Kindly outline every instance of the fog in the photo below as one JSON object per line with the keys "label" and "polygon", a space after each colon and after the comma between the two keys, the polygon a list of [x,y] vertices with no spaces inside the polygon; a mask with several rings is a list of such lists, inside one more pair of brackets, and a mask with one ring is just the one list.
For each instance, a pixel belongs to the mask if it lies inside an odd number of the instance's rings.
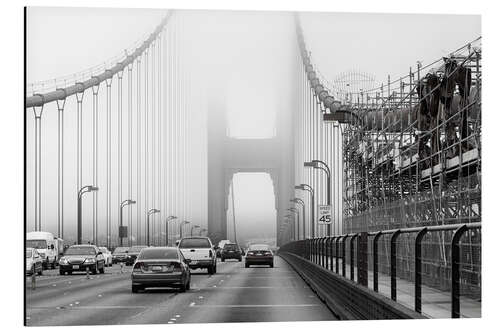
{"label": "fog", "polygon": [[[179,37],[182,41],[182,67],[189,80],[191,104],[189,114],[188,153],[191,163],[188,170],[169,170],[175,172],[185,172],[188,180],[185,196],[189,198],[183,217],[203,227],[207,226],[207,190],[206,157],[207,118],[214,112],[225,113],[227,135],[234,138],[258,139],[275,137],[278,114],[288,115],[294,103],[293,86],[294,74],[302,69],[296,67],[297,51],[292,13],[188,10],[176,11]],[[386,82],[388,73],[393,78],[406,74],[411,66],[415,67],[417,61],[429,62],[459,47],[480,35],[480,16],[372,14],[304,13],[301,16],[306,42],[316,66],[324,77],[332,81],[341,72],[353,69],[366,72],[375,76],[377,82]],[[81,71],[123,54],[123,50],[144,39],[156,27],[167,10],[67,8],[29,8],[27,20],[27,83],[44,81]],[[276,237],[276,215],[272,182],[267,174],[238,174],[234,178],[236,228],[239,242]],[[43,184],[42,229],[57,233],[57,173],[55,161],[57,157],[57,109],[54,104],[44,107],[43,130]],[[73,119],[75,110],[73,99],[68,107],[66,153],[66,165],[68,178],[65,182],[65,191],[69,197],[65,202],[65,227],[69,238],[74,238],[76,211],[74,171],[76,167],[74,151],[75,144]],[[33,230],[33,183],[34,163],[32,110],[28,110],[27,144],[27,230]],[[92,179],[90,162],[86,161],[84,168],[84,184]],[[228,234],[232,235],[232,211],[228,210]],[[91,203],[84,206],[86,219],[90,222]],[[90,156],[90,143],[86,141],[83,148],[85,156]],[[175,202],[162,215],[174,214]],[[105,182],[104,166],[100,166],[100,179]],[[112,220],[116,225],[117,211],[113,209]],[[100,101],[100,110],[105,110],[104,97]],[[104,219],[104,208],[100,208],[100,220]],[[222,109],[216,110],[210,109],[210,105],[217,105]],[[85,125],[90,126],[90,118],[86,115]],[[85,238],[90,237],[86,227]],[[137,149],[134,141],[132,151]]]}

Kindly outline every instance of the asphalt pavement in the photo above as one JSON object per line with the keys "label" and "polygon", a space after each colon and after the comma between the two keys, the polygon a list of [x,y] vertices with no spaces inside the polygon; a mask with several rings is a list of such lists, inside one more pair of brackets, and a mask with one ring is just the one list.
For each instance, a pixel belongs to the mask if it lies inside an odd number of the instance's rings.
{"label": "asphalt pavement", "polygon": [[85,273],[59,276],[57,270],[49,270],[36,280],[36,289],[31,290],[31,277],[26,277],[26,322],[28,326],[98,325],[206,323],[243,322],[298,321],[336,320],[336,318],[288,264],[279,257],[275,257],[275,268],[263,266],[244,267],[244,262],[232,261],[218,262],[216,275],[208,275],[205,270],[192,270],[191,290],[181,293],[174,289],[164,288],[153,288],[137,294],[131,293],[130,266],[121,268],[116,264],[106,270],[105,274],[90,275],[88,279]]}

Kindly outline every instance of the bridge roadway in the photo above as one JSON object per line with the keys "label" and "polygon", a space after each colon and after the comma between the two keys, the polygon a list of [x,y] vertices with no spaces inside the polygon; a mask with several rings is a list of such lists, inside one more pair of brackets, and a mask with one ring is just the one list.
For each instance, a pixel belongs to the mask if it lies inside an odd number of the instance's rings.
{"label": "bridge roadway", "polygon": [[105,274],[91,275],[87,280],[85,273],[60,276],[57,270],[44,271],[44,275],[37,278],[36,290],[31,290],[31,278],[26,278],[26,322],[28,326],[66,325],[167,324],[190,323],[288,321],[337,320],[330,311],[287,263],[279,257],[275,257],[275,268],[260,266],[244,267],[244,262],[232,261],[218,262],[217,273],[213,275],[207,275],[205,270],[192,270],[191,290],[182,294],[172,289],[150,289],[138,294],[132,294],[130,277],[131,267],[124,267],[121,274],[119,266],[107,267]]}

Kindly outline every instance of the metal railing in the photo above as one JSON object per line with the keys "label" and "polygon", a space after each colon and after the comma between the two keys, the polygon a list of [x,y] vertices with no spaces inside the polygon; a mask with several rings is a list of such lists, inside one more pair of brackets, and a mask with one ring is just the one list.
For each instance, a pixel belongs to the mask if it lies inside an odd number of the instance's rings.
{"label": "metal railing", "polygon": [[[349,252],[350,280],[355,281],[355,267],[357,271],[357,283],[368,288],[368,263],[369,259],[368,239],[371,238],[371,255],[373,280],[372,290],[379,293],[379,241],[382,236],[386,235],[390,237],[390,296],[392,300],[397,301],[397,271],[398,267],[397,248],[397,239],[404,234],[415,234],[414,243],[414,310],[422,314],[422,242],[426,234],[438,232],[452,231],[451,244],[451,318],[460,318],[460,298],[461,276],[460,272],[461,256],[460,241],[465,232],[472,230],[481,231],[481,222],[474,223],[428,226],[386,230],[375,232],[365,232],[345,234],[339,236],[318,238],[295,241],[284,245],[280,249],[280,253],[292,253],[310,261],[346,278],[347,251],[346,246],[349,240]],[[357,247],[353,246],[357,240]]]}

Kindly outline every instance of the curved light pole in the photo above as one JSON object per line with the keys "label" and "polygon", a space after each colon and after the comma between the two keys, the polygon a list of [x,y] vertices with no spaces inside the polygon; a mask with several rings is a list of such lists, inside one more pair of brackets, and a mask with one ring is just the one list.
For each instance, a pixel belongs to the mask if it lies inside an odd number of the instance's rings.
{"label": "curved light pole", "polygon": [[179,226],[180,239],[182,239],[183,236],[182,231],[182,227],[183,225],[191,223],[190,221],[182,221],[182,222]]}
{"label": "curved light pole", "polygon": [[[331,173],[330,169],[326,163],[320,160],[313,160],[310,162],[304,162],[304,167],[311,167],[325,171],[325,172],[327,176],[327,205],[331,206]],[[331,236],[331,227],[332,223],[331,223],[327,225],[327,232],[328,236]]]}
{"label": "curved light pole", "polygon": [[314,229],[315,221],[315,199],[314,190],[310,185],[306,184],[299,184],[301,185],[297,185],[293,188],[309,192],[311,196],[311,233],[310,237],[313,238],[315,237],[315,227]]}
{"label": "curved light pole", "polygon": [[[123,235],[121,229],[122,231],[123,225],[123,207],[127,206],[128,205],[134,204],[137,202],[136,201],[129,199],[122,201],[120,204],[119,228],[119,241],[120,247],[123,246]],[[129,247],[131,244],[131,237],[128,237]]]}
{"label": "curved light pole", "polygon": [[200,227],[199,225],[194,225],[191,227],[190,234],[191,238],[193,235],[193,230],[197,228],[201,228]]}
{"label": "curved light pole", "polygon": [[[300,204],[302,207],[302,219],[303,219],[302,223],[303,235],[303,239],[306,239],[305,230],[306,225],[305,224],[305,204],[303,200],[299,198],[294,198],[289,201]],[[298,230],[298,234],[300,234],[300,230]]]}
{"label": "curved light pole", "polygon": [[147,212],[147,233],[146,237],[147,241],[146,240],[147,246],[150,246],[150,215],[154,214],[155,213],[159,213],[160,211],[159,209],[153,208]]}
{"label": "curved light pole", "polygon": [[78,191],[77,214],[77,244],[82,244],[82,197],[84,193],[92,192],[100,190],[98,189],[100,188],[90,185],[88,185],[83,187]]}
{"label": "curved light pole", "polygon": [[167,217],[165,222],[166,234],[166,246],[168,246],[169,240],[169,228],[168,223],[173,220],[177,219],[177,217],[172,215]]}

